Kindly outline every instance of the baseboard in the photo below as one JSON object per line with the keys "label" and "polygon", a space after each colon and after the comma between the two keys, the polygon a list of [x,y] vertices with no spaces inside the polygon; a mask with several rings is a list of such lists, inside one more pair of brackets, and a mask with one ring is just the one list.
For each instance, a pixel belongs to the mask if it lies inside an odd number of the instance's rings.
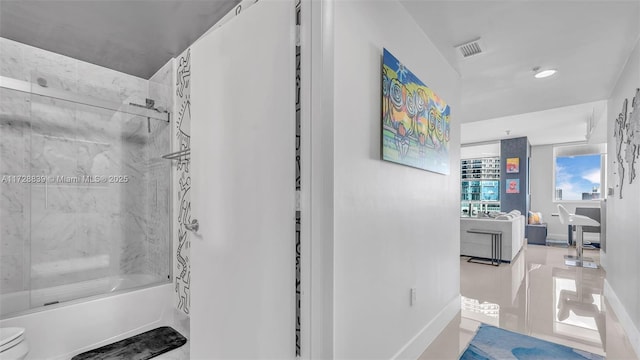
{"label": "baseboard", "polygon": [[631,318],[607,280],[605,278],[604,285],[604,294],[612,308],[629,339],[631,345],[635,352],[637,357],[640,358],[640,330],[634,324]]}
{"label": "baseboard", "polygon": [[606,252],[601,248],[599,253],[600,257],[600,265],[606,272],[607,270],[608,262],[608,258]]}
{"label": "baseboard", "polygon": [[435,317],[392,357],[392,359],[417,359],[445,328],[449,323],[457,314],[460,310],[461,302],[460,294],[451,300]]}
{"label": "baseboard", "polygon": [[557,233],[548,233],[547,235],[547,239],[554,239],[561,240],[565,242],[569,241],[568,240],[568,236],[566,232],[561,234]]}

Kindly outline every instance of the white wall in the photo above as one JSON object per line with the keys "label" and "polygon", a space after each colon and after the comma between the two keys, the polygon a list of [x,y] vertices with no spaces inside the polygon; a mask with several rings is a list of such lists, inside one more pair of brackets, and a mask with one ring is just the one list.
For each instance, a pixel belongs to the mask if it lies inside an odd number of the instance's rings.
{"label": "white wall", "polygon": [[[620,189],[617,185],[617,176],[613,173],[618,171],[616,160],[616,142],[613,136],[615,121],[621,111],[624,99],[629,99],[628,112],[632,110],[631,102],[635,94],[636,88],[640,88],[640,39],[639,39],[613,91],[608,103],[608,147],[609,151],[608,178],[609,187],[615,187],[614,195],[607,197],[607,246],[606,259],[603,263],[607,272],[607,280],[610,286],[622,307],[614,309],[630,337],[631,343],[635,345],[636,353],[640,356],[640,225],[640,177],[636,178],[633,184],[629,184],[628,169],[625,178],[623,193],[623,199],[618,198]],[[636,162],[636,171],[640,173],[640,163]],[[640,111],[639,105],[635,111]]]}
{"label": "white wall", "polygon": [[[440,331],[459,309],[459,183],[460,119],[456,118],[460,95],[460,79],[413,20],[405,8],[396,1],[373,2],[337,1],[335,5],[334,126],[334,358],[364,358],[417,357],[433,339],[432,334]],[[381,160],[381,65],[384,46],[450,105],[452,117],[450,152],[451,175],[443,175],[416,169]],[[410,307],[410,288],[416,286],[418,303]]]}
{"label": "white wall", "polygon": [[333,114],[334,110],[333,47],[334,30],[333,21],[333,1],[302,1],[301,6],[301,129],[302,142],[301,179],[301,200],[302,217],[301,226],[301,313],[301,355],[305,358],[328,359],[333,358],[334,350],[333,313],[334,245],[333,241],[334,225],[333,200],[334,188],[334,127]]}
{"label": "white wall", "polygon": [[191,48],[192,71],[191,84],[192,117],[191,128],[192,219],[198,219],[201,228],[191,237],[191,318],[190,356],[194,359],[284,359],[295,357],[295,100],[294,1],[266,0],[258,3],[196,42]]}
{"label": "white wall", "polygon": [[[560,223],[558,216],[552,216],[552,213],[558,213],[557,205],[560,203],[570,212],[574,214],[576,207],[600,207],[600,201],[566,201],[558,202],[554,201],[554,159],[553,151],[554,145],[542,145],[540,146],[531,146],[530,169],[531,211],[542,213],[543,221],[547,223],[548,239],[567,240],[568,236],[567,226]],[[598,241],[600,235],[593,233],[584,233],[584,239],[588,241],[593,240]]]}
{"label": "white wall", "polygon": [[460,156],[461,159],[472,159],[477,158],[496,157],[500,157],[500,149],[501,143],[499,140],[494,142],[485,144],[475,145],[462,146]]}
{"label": "white wall", "polygon": [[[190,162],[188,157],[184,157],[172,162],[173,170],[173,186],[172,191],[173,213],[171,220],[173,222],[172,237],[173,249],[172,256],[173,262],[174,300],[176,308],[186,315],[190,314],[191,290],[190,284],[191,274],[191,258],[190,254],[191,240],[191,232],[185,229],[185,225],[191,223],[191,183]],[[191,134],[191,104],[190,100],[191,82],[191,48],[189,47],[174,59],[169,61],[172,67],[172,78],[171,84],[176,84],[173,89],[172,138],[172,152],[190,148]],[[251,7],[257,1],[249,0],[243,0],[199,38],[205,37]]]}

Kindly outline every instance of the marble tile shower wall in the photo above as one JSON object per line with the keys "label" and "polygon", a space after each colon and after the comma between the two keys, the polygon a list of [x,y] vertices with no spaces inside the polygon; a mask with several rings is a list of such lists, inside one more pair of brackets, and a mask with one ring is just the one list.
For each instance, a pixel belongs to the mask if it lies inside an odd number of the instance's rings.
{"label": "marble tile shower wall", "polygon": [[[170,124],[152,119],[149,134],[147,119],[126,114],[8,90],[0,88],[0,175],[46,175],[50,177],[127,176],[127,183],[92,184],[68,182],[58,179],[45,185],[4,182],[0,185],[0,227],[1,231],[0,294],[59,285],[114,275],[131,274],[153,274],[165,280],[169,274],[169,190],[170,164],[160,161],[159,156],[170,151]],[[145,103],[145,98],[161,94],[171,83],[171,79],[158,78],[153,84],[146,80],[8,40],[0,37],[0,75],[35,83],[37,78],[46,79],[47,87],[64,90],[115,103]],[[156,100],[156,106],[170,107],[172,102],[161,103],[168,95]]]}
{"label": "marble tile shower wall", "polygon": [[[28,282],[25,270],[25,261],[29,260],[28,244],[22,240],[18,241],[14,239],[26,239],[29,235],[29,219],[25,211],[25,202],[28,198],[28,193],[23,185],[1,182],[0,187],[0,238],[1,242],[0,247],[0,293],[21,289],[24,282]],[[24,120],[29,118],[30,110],[27,96],[20,94],[11,94],[8,90],[0,89],[0,170],[2,174],[21,174],[25,168],[25,157],[28,151],[27,146],[23,139],[26,133],[30,132],[28,124]],[[14,115],[10,117],[6,116],[7,112]]]}
{"label": "marble tile shower wall", "polygon": [[[147,211],[149,215],[147,224],[148,254],[146,269],[159,276],[167,277],[171,272],[172,236],[170,222],[172,221],[170,212],[172,199],[171,186],[171,162],[158,158],[156,154],[165,154],[171,151],[171,134],[173,119],[170,124],[157,122],[154,126],[158,127],[152,131],[147,148],[147,159],[156,159],[150,163],[147,180],[147,188],[155,190],[150,197]],[[149,79],[149,97],[169,108],[173,116],[173,82],[174,62],[172,59]]]}

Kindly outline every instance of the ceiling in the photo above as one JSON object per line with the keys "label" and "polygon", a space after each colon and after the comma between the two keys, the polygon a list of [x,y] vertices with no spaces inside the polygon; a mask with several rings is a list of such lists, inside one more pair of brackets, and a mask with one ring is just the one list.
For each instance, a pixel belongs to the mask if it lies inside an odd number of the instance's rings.
{"label": "ceiling", "polygon": [[[585,140],[586,122],[602,112],[602,100],[608,98],[629,55],[640,34],[640,0],[589,0],[555,1],[533,0],[472,1],[402,0],[403,4],[445,58],[460,74],[462,82],[462,98],[459,106],[451,112],[462,124],[462,144],[526,135],[533,145]],[[173,0],[151,1],[116,0],[81,1],[38,0],[0,0],[0,36],[147,79],[170,59],[178,55],[241,1],[239,0]],[[463,60],[454,46],[480,37],[483,42],[483,53]],[[532,70],[535,66],[557,68],[559,73],[544,80],[534,79]],[[591,140],[604,139],[606,127],[601,125],[592,133]]]}
{"label": "ceiling", "polygon": [[[461,142],[465,144],[480,143],[492,140],[527,136],[529,141],[533,145],[539,145],[586,141],[593,143],[601,143],[606,142],[606,99],[598,101],[534,112],[496,118],[462,124]],[[594,129],[588,133],[587,124],[590,119]]]}
{"label": "ceiling", "polygon": [[[403,4],[445,58],[460,74],[462,83],[461,103],[458,109],[452,109],[452,115],[462,123],[462,143],[493,140],[521,134],[527,136],[533,145],[585,140],[586,122],[602,109],[602,104],[592,102],[608,98],[640,34],[640,0],[545,1],[541,0],[515,1],[426,1],[402,0]],[[459,56],[455,46],[481,37],[483,44],[483,53],[464,59]],[[534,79],[532,69],[536,67],[558,69],[558,74],[545,79]],[[604,138],[605,125],[596,129],[593,139]],[[549,127],[556,130],[549,132]]]}
{"label": "ceiling", "polygon": [[196,40],[234,7],[241,0],[172,0],[150,1],[116,0],[86,1],[30,0],[0,0],[0,36],[9,39],[143,78],[148,79],[169,60],[178,55]]}

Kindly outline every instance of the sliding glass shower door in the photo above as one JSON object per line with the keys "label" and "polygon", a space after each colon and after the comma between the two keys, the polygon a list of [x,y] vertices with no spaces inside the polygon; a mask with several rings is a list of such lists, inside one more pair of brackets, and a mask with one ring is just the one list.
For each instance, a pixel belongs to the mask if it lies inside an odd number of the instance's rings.
{"label": "sliding glass shower door", "polygon": [[0,312],[3,317],[29,309],[54,305],[71,300],[170,281],[170,187],[171,164],[160,157],[170,151],[170,128],[167,115],[160,112],[154,118],[129,111],[129,99],[117,102],[106,89],[97,89],[90,95],[77,93],[80,87],[68,90],[56,76],[34,73],[28,89],[2,88],[0,114],[0,169],[1,185],[0,224],[2,228],[2,262],[0,288]]}

